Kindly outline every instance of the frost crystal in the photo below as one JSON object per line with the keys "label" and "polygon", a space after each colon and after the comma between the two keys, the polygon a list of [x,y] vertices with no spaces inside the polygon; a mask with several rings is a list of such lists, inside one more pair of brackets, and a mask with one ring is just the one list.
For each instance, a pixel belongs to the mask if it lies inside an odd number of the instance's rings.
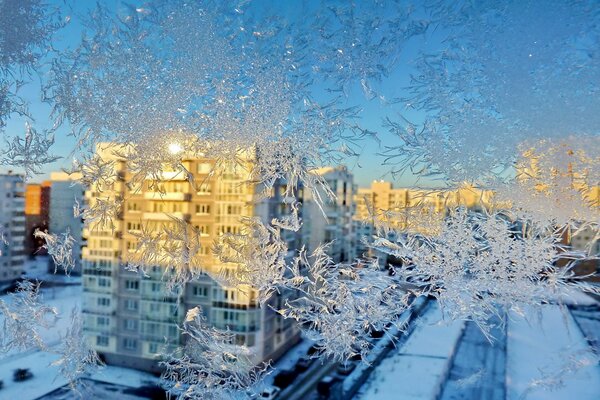
{"label": "frost crystal", "polygon": [[539,305],[545,302],[556,301],[572,287],[596,293],[598,289],[586,284],[585,278],[574,275],[575,260],[585,259],[584,254],[567,250],[560,242],[561,233],[512,222],[500,213],[490,215],[470,213],[463,209],[458,209],[450,214],[445,222],[439,235],[430,237],[412,234],[399,234],[396,242],[381,238],[374,242],[373,248],[402,259],[402,265],[395,269],[396,275],[408,284],[419,287],[422,294],[436,297],[445,315],[452,320],[458,319],[473,320],[488,335],[490,328],[487,323],[490,318],[510,310],[522,314],[523,305]]}
{"label": "frost crystal", "polygon": [[146,276],[148,268],[159,265],[164,266],[163,273],[163,279],[166,283],[167,291],[176,292],[189,282],[197,278],[204,272],[201,263],[201,254],[200,233],[198,229],[180,218],[169,216],[170,222],[163,225],[161,230],[150,229],[146,224],[142,224],[139,231],[130,231],[129,233],[136,238],[136,247],[129,250],[126,258],[127,264],[126,268],[132,271],[139,271]]}
{"label": "frost crystal", "polygon": [[288,250],[286,243],[282,240],[279,229],[270,226],[266,226],[257,218],[247,218],[243,220],[246,231],[241,234],[223,234],[212,250],[221,262],[234,264],[233,268],[224,265],[221,271],[218,280],[226,282],[228,286],[247,285],[257,290],[260,303],[264,305],[267,301],[283,282],[283,277],[286,270],[286,258]]}
{"label": "frost crystal", "polygon": [[316,341],[322,353],[327,356],[340,361],[344,361],[359,353],[364,358],[372,346],[368,339],[371,331],[386,331],[392,324],[396,324],[401,313],[407,309],[413,296],[401,288],[393,277],[380,269],[376,260],[358,265],[349,265],[335,264],[327,254],[325,247],[319,247],[309,258],[304,249],[289,268],[290,275],[283,284],[291,291],[296,294],[285,302],[279,313],[285,317],[297,320],[311,338]]}
{"label": "frost crystal", "polygon": [[67,231],[58,235],[52,234],[38,230],[34,232],[34,237],[43,239],[45,243],[42,247],[48,250],[48,254],[52,257],[55,267],[54,273],[56,274],[59,266],[63,269],[67,277],[75,266],[75,261],[73,258],[73,246],[77,245],[74,238],[70,234],[70,232],[67,228]]}
{"label": "frost crystal", "polygon": [[208,325],[200,307],[196,307],[188,311],[181,330],[187,339],[185,347],[177,352],[169,355],[161,364],[165,369],[162,377],[165,388],[177,399],[209,399],[222,400],[250,398],[249,393],[253,387],[257,385],[269,368],[268,364],[256,365],[248,348],[235,344],[235,335],[227,331],[220,331]]}
{"label": "frost crystal", "polygon": [[25,179],[28,179],[43,172],[42,168],[47,164],[51,163],[61,158],[48,154],[49,149],[54,143],[54,137],[45,132],[40,134],[27,122],[26,127],[25,137],[14,137],[11,141],[7,141],[7,148],[4,154],[0,154],[0,165],[5,165],[22,168],[25,173]]}
{"label": "frost crystal", "polygon": [[55,308],[46,306],[40,303],[39,294],[39,284],[35,284],[29,281],[18,282],[18,290],[12,295],[12,301],[8,304],[0,299],[0,312],[3,316],[2,335],[0,335],[0,351],[5,352],[15,349],[22,350],[29,350],[33,348],[47,349],[39,333],[40,328],[48,329],[53,326],[56,321],[58,313]]}
{"label": "frost crystal", "polygon": [[19,90],[37,67],[41,57],[45,54],[48,48],[50,37],[60,25],[56,20],[56,13],[51,6],[40,0],[0,0],[0,134],[3,134],[6,121],[11,114],[16,113],[22,115],[27,115],[27,102],[18,94]]}
{"label": "frost crystal", "polygon": [[83,375],[91,372],[103,365],[97,353],[89,347],[88,340],[83,331],[83,323],[80,311],[75,308],[71,311],[71,323],[61,340],[57,350],[55,350],[61,357],[52,363],[53,366],[58,366],[60,374],[67,379],[72,390],[77,391],[81,384],[80,379]]}
{"label": "frost crystal", "polygon": [[399,138],[398,146],[391,146],[387,153],[398,172],[410,167],[419,172],[438,174],[452,182],[475,181],[498,174],[511,166],[516,154],[517,145],[525,139],[563,136],[569,134],[600,134],[600,118],[597,112],[598,102],[600,67],[597,61],[600,36],[597,26],[600,18],[595,1],[569,1],[553,0],[545,3],[513,1],[499,3],[491,1],[476,2],[464,1],[431,4],[432,24],[438,26],[441,37],[438,48],[425,50],[415,61],[417,72],[413,74],[409,92],[402,100],[407,107],[423,111],[428,115],[424,123],[414,123],[404,120],[390,122],[390,128]]}

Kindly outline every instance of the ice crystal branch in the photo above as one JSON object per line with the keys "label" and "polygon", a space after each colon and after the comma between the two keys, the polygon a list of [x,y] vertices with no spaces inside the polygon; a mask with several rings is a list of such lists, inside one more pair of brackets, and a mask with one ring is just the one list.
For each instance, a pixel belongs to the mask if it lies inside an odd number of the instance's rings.
{"label": "ice crystal branch", "polygon": [[509,220],[501,214],[488,215],[468,212],[464,209],[457,209],[448,216],[439,235],[428,237],[416,234],[398,234],[394,242],[381,237],[373,243],[373,248],[401,259],[403,264],[395,268],[396,275],[407,283],[420,287],[421,293],[433,296],[438,300],[445,315],[452,319],[474,320],[487,335],[490,329],[486,322],[490,317],[511,310],[521,313],[524,305],[539,305],[545,302],[554,301],[571,288],[594,292],[598,292],[574,273],[575,261],[585,259],[585,254],[568,250],[561,242],[561,234],[552,230],[536,229]]}
{"label": "ice crystal branch", "polygon": [[49,149],[54,143],[54,137],[46,132],[39,133],[27,122],[24,138],[17,136],[12,138],[12,141],[6,141],[7,147],[5,153],[0,156],[0,165],[4,165],[22,168],[24,171],[26,180],[44,172],[42,168],[47,164],[54,162],[60,158],[49,154]]}
{"label": "ice crystal branch", "polygon": [[161,364],[165,369],[163,376],[163,385],[176,399],[210,399],[221,400],[249,398],[249,393],[261,380],[269,368],[269,364],[256,365],[248,348],[235,344],[235,335],[227,331],[221,331],[208,325],[200,307],[189,310],[183,323],[182,331],[187,340],[184,348],[180,349],[178,353],[170,354]]}
{"label": "ice crystal branch", "polygon": [[498,185],[497,201],[508,203],[517,217],[542,225],[553,225],[578,229],[588,225],[597,226],[600,222],[600,159],[600,137],[580,135],[558,140],[548,139],[531,143],[523,143],[520,147],[520,157],[517,164],[517,175],[513,182],[503,185]]}
{"label": "ice crystal branch", "polygon": [[127,264],[127,269],[147,275],[149,267],[161,266],[163,272],[162,277],[165,282],[167,291],[175,292],[180,289],[187,283],[196,279],[203,273],[201,246],[200,240],[201,234],[199,230],[184,220],[173,216],[169,216],[169,221],[157,230],[151,229],[140,221],[140,229],[128,232],[136,239],[136,247],[129,250],[125,260]]}
{"label": "ice crystal branch", "polygon": [[18,288],[16,292],[11,295],[11,301],[7,303],[0,299],[0,312],[3,316],[2,333],[0,336],[0,349],[3,353],[13,349],[24,350],[28,350],[34,348],[43,349],[47,348],[39,332],[40,328],[47,329],[53,326],[56,320],[58,312],[55,308],[44,305],[40,302],[39,293],[39,284],[35,284],[29,281],[18,282]]}
{"label": "ice crystal branch", "polygon": [[42,247],[47,250],[55,265],[54,273],[56,274],[58,267],[62,268],[67,276],[71,274],[70,273],[75,266],[75,261],[73,257],[73,246],[77,245],[74,238],[70,234],[70,232],[67,228],[67,231],[58,235],[45,232],[43,232],[38,229],[34,233],[34,237],[43,239],[45,243]]}
{"label": "ice crystal branch", "polygon": [[284,284],[287,289],[298,294],[289,297],[279,312],[283,317],[296,319],[312,339],[316,341],[323,355],[342,361],[360,353],[364,360],[371,346],[368,337],[371,331],[385,331],[398,322],[399,315],[408,308],[413,296],[398,286],[395,279],[380,269],[375,260],[359,265],[349,265],[335,264],[327,254],[324,247],[319,247],[309,258],[304,249],[289,268],[290,275]]}
{"label": "ice crystal branch", "polygon": [[58,367],[60,375],[67,379],[72,390],[77,391],[81,384],[80,379],[82,376],[95,370],[103,365],[97,353],[89,346],[88,339],[83,331],[83,323],[81,315],[78,309],[74,308],[71,312],[70,321],[70,325],[64,334],[56,351],[61,357],[51,364]]}
{"label": "ice crystal branch", "polygon": [[27,102],[20,96],[19,91],[23,85],[31,76],[35,69],[39,67],[40,59],[47,53],[51,36],[62,24],[57,20],[58,14],[54,7],[41,0],[1,0],[0,5],[0,133],[3,133],[6,121],[12,114],[27,115]]}
{"label": "ice crystal branch", "polygon": [[244,231],[240,234],[224,234],[214,246],[213,251],[221,262],[234,264],[233,269],[225,265],[220,272],[220,280],[226,282],[229,286],[248,285],[252,288],[258,290],[258,299],[263,306],[283,282],[283,277],[286,270],[286,260],[288,249],[287,244],[281,239],[280,230],[271,226],[265,226],[258,218],[247,218],[242,221],[245,226]]}

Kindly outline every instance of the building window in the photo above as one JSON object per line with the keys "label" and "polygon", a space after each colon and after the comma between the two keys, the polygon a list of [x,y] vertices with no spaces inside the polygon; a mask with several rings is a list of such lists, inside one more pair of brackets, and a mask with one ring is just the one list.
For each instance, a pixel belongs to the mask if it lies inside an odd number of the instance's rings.
{"label": "building window", "polygon": [[210,205],[206,204],[197,204],[196,207],[196,214],[202,215],[206,215],[210,214]]}
{"label": "building window", "polygon": [[156,282],[152,282],[151,285],[151,292],[156,293],[161,292],[162,286],[161,284]]}
{"label": "building window", "polygon": [[160,304],[154,303],[150,303],[150,312],[152,313],[159,312],[160,308]]}
{"label": "building window", "polygon": [[209,183],[202,183],[199,188],[198,193],[199,194],[210,194],[211,192],[211,187]]}
{"label": "building window", "polygon": [[131,331],[133,331],[137,330],[137,321],[132,319],[125,319],[124,322],[124,329]]}
{"label": "building window", "polygon": [[97,336],[96,339],[96,345],[105,347],[109,345],[109,338],[106,336]]}
{"label": "building window", "polygon": [[159,347],[157,343],[150,343],[149,346],[149,353],[154,354],[158,354],[159,352]]}
{"label": "building window", "polygon": [[237,205],[228,205],[226,208],[226,214],[229,215],[241,215],[241,206]]}
{"label": "building window", "polygon": [[139,281],[127,280],[125,282],[125,286],[126,290],[137,291],[139,288]]}
{"label": "building window", "polygon": [[99,316],[97,318],[97,325],[100,326],[108,326],[110,323],[109,317]]}
{"label": "building window", "polygon": [[138,307],[138,303],[136,300],[128,299],[125,302],[125,306],[126,310],[131,311],[137,311]]}
{"label": "building window", "polygon": [[194,286],[193,289],[193,295],[199,297],[207,297],[208,295],[208,287],[204,286]]}
{"label": "building window", "polygon": [[110,299],[108,298],[99,297],[97,300],[98,307],[99,306],[106,307],[110,306]]}
{"label": "building window", "polygon": [[207,225],[197,225],[196,228],[200,233],[201,236],[208,236],[209,234],[209,226]]}
{"label": "building window", "polygon": [[124,338],[123,343],[124,348],[127,350],[136,350],[137,348],[137,340],[132,338]]}
{"label": "building window", "polygon": [[110,279],[106,278],[99,278],[98,281],[98,286],[103,287],[109,287],[111,286],[111,282]]}

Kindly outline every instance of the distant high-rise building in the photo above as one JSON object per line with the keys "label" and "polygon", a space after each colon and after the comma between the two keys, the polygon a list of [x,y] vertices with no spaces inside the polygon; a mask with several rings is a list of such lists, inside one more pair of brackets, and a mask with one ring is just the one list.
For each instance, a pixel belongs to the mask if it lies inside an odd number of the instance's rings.
{"label": "distant high-rise building", "polygon": [[[74,180],[76,176],[61,172],[53,172],[50,176],[50,183],[51,187],[50,194],[49,221],[49,225],[48,229],[51,234],[59,235],[68,231],[73,238],[76,245],[73,248],[73,257],[75,265],[71,273],[75,275],[81,274],[81,249],[83,239],[82,234],[83,226],[82,217],[74,215],[74,204],[79,203],[83,208],[84,202],[84,190],[82,186]],[[52,260],[50,260],[49,271],[54,273],[55,267]]]}
{"label": "distant high-rise building", "polygon": [[25,250],[28,255],[43,254],[47,253],[42,247],[44,243],[43,239],[34,236],[35,230],[48,231],[49,217],[50,191],[50,182],[46,181],[41,184],[27,184],[25,191],[25,209],[26,227]]}
{"label": "distant high-rise building", "polygon": [[309,251],[313,251],[321,244],[328,244],[327,252],[334,262],[345,262],[352,261],[356,256],[356,247],[353,223],[355,186],[352,173],[344,166],[322,168],[312,171],[313,174],[319,175],[327,184],[336,198],[330,199],[322,188],[317,189],[323,204],[319,205],[313,196],[306,195],[304,205],[306,218],[304,222],[308,238]]}
{"label": "distant high-rise building", "polygon": [[[299,331],[294,321],[283,319],[268,306],[260,307],[254,289],[247,287],[226,287],[219,284],[207,274],[184,284],[182,291],[177,294],[169,293],[162,278],[166,268],[175,266],[163,265],[159,262],[146,271],[147,276],[125,269],[124,264],[129,255],[134,255],[139,233],[143,230],[148,233],[156,233],[177,223],[173,218],[195,228],[200,234],[200,260],[203,271],[217,273],[224,267],[236,268],[235,264],[223,264],[212,252],[213,241],[225,233],[241,233],[243,226],[240,217],[257,217],[267,223],[290,210],[283,200],[284,187],[274,186],[271,197],[255,200],[263,188],[255,184],[248,184],[248,173],[232,166],[221,174],[210,174],[216,164],[210,159],[184,158],[181,163],[193,176],[196,185],[191,185],[185,174],[172,171],[165,167],[159,182],[148,179],[140,183],[133,183],[131,165],[111,151],[118,145],[104,144],[97,147],[97,153],[103,160],[114,162],[114,173],[118,178],[100,194],[94,186],[86,192],[86,200],[91,207],[100,196],[122,199],[121,213],[114,221],[114,229],[93,224],[85,231],[87,246],[83,249],[84,329],[94,349],[110,364],[158,372],[158,354],[166,343],[176,345],[183,341],[178,328],[187,310],[200,305],[209,323],[220,329],[228,329],[235,334],[237,343],[249,346],[254,352],[257,362],[277,358],[299,340]],[[299,234],[286,230],[283,235],[291,250],[299,246]],[[275,295],[270,301],[274,305],[283,301],[280,295]]]}
{"label": "distant high-rise building", "polygon": [[468,186],[453,190],[394,188],[391,182],[381,181],[373,181],[370,188],[359,188],[354,198],[356,206],[354,216],[354,228],[357,246],[357,255],[377,256],[382,257],[385,263],[385,254],[375,254],[369,246],[378,227],[384,231],[389,228],[388,235],[394,235],[396,231],[409,231],[425,233],[430,233],[446,215],[448,209],[453,207],[462,206],[472,209],[479,209],[492,203],[492,192],[478,189]]}
{"label": "distant high-rise building", "polygon": [[23,271],[26,254],[24,245],[25,237],[24,188],[23,177],[10,173],[0,175],[0,283],[6,283],[14,280],[20,277]]}

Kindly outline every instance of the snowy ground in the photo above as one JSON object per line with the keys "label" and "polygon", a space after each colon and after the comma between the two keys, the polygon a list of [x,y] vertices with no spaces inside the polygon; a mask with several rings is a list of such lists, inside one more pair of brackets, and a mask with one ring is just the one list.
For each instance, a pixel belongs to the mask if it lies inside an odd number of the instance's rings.
{"label": "snowy ground", "polygon": [[441,399],[446,400],[473,399],[505,400],[505,376],[506,350],[505,331],[498,321],[490,321],[497,324],[490,333],[495,338],[492,343],[484,335],[479,327],[474,322],[467,322],[455,356],[448,380],[445,384]]}
{"label": "snowy ground", "polygon": [[592,351],[600,342],[600,305],[588,297],[575,295],[567,300],[572,303],[569,308],[552,305],[544,305],[539,313],[527,309],[528,320],[512,315],[504,326],[497,321],[497,327],[491,331],[495,339],[493,343],[489,342],[474,323],[468,322],[463,327],[459,322],[447,326],[435,324],[441,318],[436,304],[430,308],[418,327],[401,348],[383,361],[375,370],[356,396],[356,400],[437,399],[447,400],[470,399],[505,399],[509,400],[530,399],[564,399],[591,400],[600,398],[600,368],[598,354]]}
{"label": "snowy ground", "polygon": [[359,400],[428,399],[435,399],[440,393],[451,363],[454,352],[461,335],[464,326],[464,322],[455,322],[451,324],[440,324],[441,314],[437,304],[433,304],[419,322],[415,330],[401,348],[383,361],[371,375],[369,379],[360,390],[355,398]]}
{"label": "snowy ground", "polygon": [[507,390],[507,400],[532,399],[556,400],[563,399],[593,400],[600,398],[600,369],[597,358],[592,352],[585,338],[569,312],[555,305],[543,306],[538,320],[529,321],[519,318],[511,318],[508,324],[507,347],[507,374],[506,378]]}
{"label": "snowy ground", "polygon": [[[27,351],[12,351],[6,354],[0,354],[0,378],[4,383],[4,388],[0,390],[0,400],[8,399],[31,400],[39,398],[51,399],[60,398],[64,399],[75,398],[65,390],[59,389],[67,384],[66,380],[59,376],[57,368],[50,364],[59,357],[50,351],[46,352],[35,350]],[[81,277],[69,277],[59,274],[49,274],[46,270],[48,260],[44,257],[39,257],[28,262],[26,269],[28,278],[46,282],[42,287],[40,294],[43,303],[56,308],[60,316],[55,326],[50,329],[41,329],[39,333],[50,350],[60,342],[61,336],[67,328],[70,322],[69,318],[71,310],[75,307],[81,310],[82,300]],[[88,382],[89,391],[84,393],[83,398],[115,398],[127,400],[144,398],[131,393],[133,388],[156,385],[159,380],[152,375],[130,369],[115,367],[106,367],[89,377],[94,380]],[[32,379],[19,383],[13,381],[13,371],[18,368],[27,368],[34,374]],[[13,300],[10,295],[0,296],[7,304]],[[2,323],[2,316],[0,316],[0,326]]]}

